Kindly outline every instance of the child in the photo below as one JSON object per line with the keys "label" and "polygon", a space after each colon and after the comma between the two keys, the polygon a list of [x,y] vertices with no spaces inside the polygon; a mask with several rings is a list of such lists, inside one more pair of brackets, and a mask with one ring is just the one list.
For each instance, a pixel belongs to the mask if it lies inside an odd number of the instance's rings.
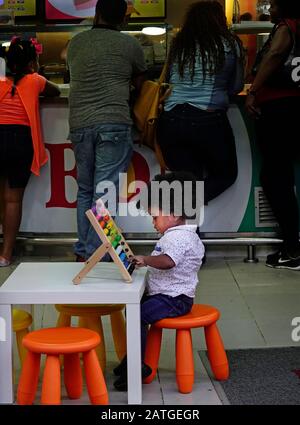
{"label": "child", "polygon": [[[137,267],[148,267],[148,271],[145,293],[141,301],[141,333],[142,359],[144,360],[148,325],[167,317],[175,317],[187,314],[191,310],[198,280],[198,274],[204,254],[204,247],[196,232],[197,226],[186,224],[187,217],[184,212],[179,216],[175,216],[175,197],[174,193],[170,192],[170,210],[166,216],[162,208],[163,192],[160,193],[158,205],[154,205],[153,199],[151,199],[150,184],[148,188],[148,207],[153,219],[154,228],[163,235],[156,245],[154,250],[150,256],[137,255],[131,259]],[[123,391],[127,389],[127,365],[126,356],[118,367],[114,369],[114,373],[119,376],[114,385],[116,389]],[[191,175],[187,173],[171,173],[164,176],[156,176],[155,181],[170,183],[178,180],[182,186],[182,206],[184,197],[184,181],[191,180]],[[145,378],[151,374],[151,368],[143,362],[142,367],[142,377]],[[194,189],[193,198],[197,195]],[[194,205],[196,200],[191,199]]]}
{"label": "child", "polygon": [[0,46],[0,56],[6,60],[6,76],[0,79],[0,177],[4,178],[4,207],[3,230],[3,246],[0,258],[0,267],[10,266],[14,246],[22,215],[22,204],[24,192],[31,174],[40,175],[40,169],[47,161],[47,154],[42,139],[40,123],[38,99],[40,95],[49,96],[58,96],[60,92],[57,86],[49,82],[43,77],[37,74],[38,66],[38,55],[41,51],[41,47],[35,39],[23,40],[19,37],[13,37],[9,49]]}

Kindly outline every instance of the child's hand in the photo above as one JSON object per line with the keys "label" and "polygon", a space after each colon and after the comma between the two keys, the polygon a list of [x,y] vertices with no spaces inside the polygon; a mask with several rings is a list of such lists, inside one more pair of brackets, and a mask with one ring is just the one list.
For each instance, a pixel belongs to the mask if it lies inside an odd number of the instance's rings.
{"label": "child's hand", "polygon": [[147,266],[146,262],[145,261],[145,256],[134,256],[130,258],[130,260],[134,265],[135,263],[136,267],[143,267]]}

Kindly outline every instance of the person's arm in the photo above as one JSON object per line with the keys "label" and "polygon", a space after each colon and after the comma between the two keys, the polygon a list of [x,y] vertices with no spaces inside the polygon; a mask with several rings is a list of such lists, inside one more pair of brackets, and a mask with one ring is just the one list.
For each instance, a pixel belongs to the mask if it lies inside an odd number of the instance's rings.
{"label": "person's arm", "polygon": [[142,267],[149,266],[157,269],[166,270],[173,268],[176,265],[174,261],[168,255],[164,254],[156,256],[135,256],[131,258],[131,262],[132,262],[138,267]]}
{"label": "person's arm", "polygon": [[238,43],[237,48],[237,56],[235,65],[235,69],[232,75],[228,85],[228,96],[232,96],[236,95],[242,91],[244,87],[245,76],[244,67],[244,54],[242,50],[242,45],[241,47]]}
{"label": "person's arm", "polygon": [[146,79],[146,72],[145,72],[133,77],[132,82],[132,86],[133,84],[136,93],[139,93],[141,90],[143,84]]}
{"label": "person's arm", "polygon": [[146,64],[143,50],[139,43],[136,39],[131,39],[130,44],[131,42],[131,50],[132,72],[132,77],[131,82],[135,89],[135,93],[140,92],[142,85],[146,78],[147,67]]}
{"label": "person's arm", "polygon": [[260,64],[258,72],[251,86],[248,97],[247,96],[246,107],[250,114],[255,115],[259,114],[260,112],[259,108],[256,107],[255,98],[256,92],[260,90],[271,75],[278,70],[278,69],[282,64],[287,56],[291,48],[293,42],[289,28],[285,25],[281,25],[275,33],[272,42],[271,46],[269,50],[265,56]]}
{"label": "person's arm", "polygon": [[55,84],[47,80],[43,91],[42,91],[40,95],[42,96],[49,97],[55,97],[60,96],[60,92],[61,94],[59,87]]}
{"label": "person's arm", "polygon": [[60,57],[60,58],[66,62],[67,60],[67,54],[70,41],[69,39],[61,52]]}

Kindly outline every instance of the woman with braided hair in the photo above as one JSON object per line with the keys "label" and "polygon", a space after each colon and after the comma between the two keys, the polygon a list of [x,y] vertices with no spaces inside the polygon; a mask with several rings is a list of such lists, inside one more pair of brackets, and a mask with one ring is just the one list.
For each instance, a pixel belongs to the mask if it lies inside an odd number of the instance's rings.
{"label": "woman with braided hair", "polygon": [[23,40],[18,37],[13,37],[9,49],[1,47],[0,56],[6,60],[6,76],[0,77],[0,177],[4,179],[4,207],[3,230],[3,245],[0,257],[0,267],[5,267],[10,265],[15,242],[22,216],[22,204],[24,192],[32,171],[36,175],[40,175],[40,169],[47,161],[47,154],[42,139],[39,111],[39,104],[38,100],[40,95],[49,96],[58,96],[60,92],[57,86],[49,82],[43,77],[37,74],[38,68],[38,57],[41,47],[35,39]]}
{"label": "woman with braided hair", "polygon": [[228,30],[225,16],[222,6],[216,1],[201,1],[191,5],[187,12],[183,26],[172,41],[168,58],[167,68],[168,72],[167,79],[172,88],[170,96],[165,100],[164,109],[159,122],[157,138],[167,165],[172,171],[188,171],[193,173],[199,180],[204,181],[205,203],[213,199],[234,183],[237,176],[237,162],[234,136],[226,114],[229,104],[229,96],[239,93],[243,87],[244,79],[243,56],[241,44],[238,38]]}

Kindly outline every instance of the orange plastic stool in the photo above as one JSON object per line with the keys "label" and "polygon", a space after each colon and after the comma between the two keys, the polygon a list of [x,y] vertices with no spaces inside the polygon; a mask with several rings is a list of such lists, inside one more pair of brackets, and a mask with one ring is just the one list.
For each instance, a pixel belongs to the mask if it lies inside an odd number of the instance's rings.
{"label": "orange plastic stool", "polygon": [[60,364],[59,355],[64,355],[64,380],[68,396],[72,399],[79,399],[82,393],[82,377],[79,353],[83,353],[83,360],[87,387],[90,400],[92,404],[103,405],[108,403],[108,395],[106,385],[98,359],[94,348],[100,343],[100,338],[97,333],[88,329],[67,327],[69,328],[53,328],[43,329],[29,333],[23,339],[23,345],[28,351],[22,370],[18,387],[17,398],[18,405],[29,405],[33,404],[37,389],[40,366],[40,360],[41,354],[47,354],[42,385],[41,404],[50,405],[56,405],[61,404],[61,399]]}
{"label": "orange plastic stool", "polygon": [[70,326],[72,316],[79,317],[79,327],[87,328],[95,331],[99,333],[101,339],[101,343],[96,349],[96,351],[102,370],[105,371],[106,365],[106,357],[105,342],[102,324],[101,316],[110,315],[111,326],[115,349],[117,355],[119,360],[122,360],[126,353],[126,327],[124,317],[122,311],[124,309],[124,305],[116,304],[102,305],[55,305],[55,307],[60,314],[57,323],[57,327],[63,327]]}
{"label": "orange plastic stool", "polygon": [[23,337],[29,333],[28,327],[32,324],[32,316],[27,312],[23,310],[15,309],[13,309],[13,314],[12,318],[13,330],[16,334],[16,337],[17,345],[20,361],[21,367],[23,364],[26,356],[27,350],[23,347],[22,343]]}
{"label": "orange plastic stool", "polygon": [[220,316],[220,312],[214,307],[207,305],[200,305],[194,304],[190,313],[176,318],[167,318],[159,321],[153,324],[150,329],[147,338],[145,359],[145,363],[152,368],[152,374],[142,382],[147,384],[152,382],[156,374],[158,366],[163,328],[172,329],[176,329],[176,379],[179,392],[184,393],[191,393],[194,381],[194,366],[193,351],[191,333],[191,328],[204,327],[205,336],[209,361],[216,380],[226,380],[229,376],[229,367],[227,358],[223,343],[217,327],[216,323]]}

